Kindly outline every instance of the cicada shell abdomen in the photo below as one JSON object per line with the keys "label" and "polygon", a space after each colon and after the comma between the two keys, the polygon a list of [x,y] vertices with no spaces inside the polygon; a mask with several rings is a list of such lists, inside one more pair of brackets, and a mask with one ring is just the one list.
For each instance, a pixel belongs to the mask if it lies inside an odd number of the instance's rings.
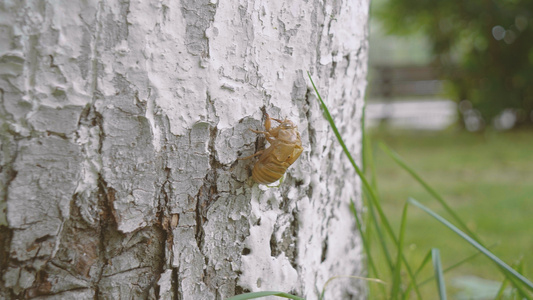
{"label": "cicada shell abdomen", "polygon": [[[270,145],[267,149],[260,151],[249,157],[240,159],[245,159],[260,155],[260,157],[254,166],[252,173],[252,177],[257,183],[264,184],[268,184],[279,180],[285,173],[288,167],[294,163],[303,151],[300,135],[295,125],[289,120],[280,120],[271,118],[265,113],[266,117],[265,124],[265,131],[251,131],[264,134]],[[271,119],[280,123],[279,127],[271,128]]]}
{"label": "cicada shell abdomen", "polygon": [[272,141],[270,147],[265,150],[255,165],[251,175],[257,183],[266,184],[274,182],[280,179],[285,173],[288,167],[293,164],[303,151],[299,138],[296,143],[288,143],[278,140]]}

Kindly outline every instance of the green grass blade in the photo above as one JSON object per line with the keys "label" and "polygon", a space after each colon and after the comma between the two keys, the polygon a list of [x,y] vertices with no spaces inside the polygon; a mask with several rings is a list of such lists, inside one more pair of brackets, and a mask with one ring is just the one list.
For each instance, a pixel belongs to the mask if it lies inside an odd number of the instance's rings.
{"label": "green grass blade", "polygon": [[[317,97],[322,108],[326,118],[330,125],[345,154],[349,160],[352,166],[361,180],[363,187],[363,191],[367,196],[369,203],[372,202],[370,208],[375,207],[386,230],[396,244],[397,244],[397,240],[395,236],[391,226],[382,209],[374,191],[370,185],[368,181],[356,163],[350,152],[344,142],[327,107],[324,102],[313,81],[308,71],[308,75],[311,82],[317,95]],[[389,253],[385,246],[384,253]],[[390,264],[392,265],[392,261]]]}
{"label": "green grass blade", "polygon": [[349,150],[347,148],[337,128],[331,115],[319,93],[311,77],[309,72],[307,72],[316,93],[320,104],[324,112],[325,116],[329,123],[332,129],[344,152],[357,174],[360,178],[362,182],[363,188],[364,193],[367,193],[368,198],[376,208],[380,217],[380,218],[384,225],[387,232],[397,244],[397,240],[395,236],[391,226],[382,209],[377,199],[376,195],[365,176],[357,165]]}
{"label": "green grass blade", "polygon": [[[350,209],[356,221],[356,225],[360,234],[365,252],[369,269],[373,272],[374,276],[379,278],[379,274],[374,262],[373,256],[369,246],[369,241],[364,233],[362,229],[362,224],[355,207],[355,204],[351,198],[350,201]],[[379,285],[381,291],[384,295],[386,294],[385,290],[384,285]],[[324,291],[323,291],[322,295],[320,299],[322,299]],[[373,273],[368,273],[371,274]]]}
{"label": "green grass blade", "polygon": [[383,143],[379,145],[385,153],[390,157],[401,167],[406,171],[427,190],[445,209],[463,228],[463,230],[473,237],[476,235],[469,230],[469,229],[453,210],[440,195],[416,173],[413,169],[409,167],[397,153],[393,151],[384,144]]}
{"label": "green grass blade", "polygon": [[[374,163],[371,146],[370,138],[366,132],[365,128],[366,106],[363,106],[363,111],[361,123],[362,129],[362,172],[371,171],[371,186],[375,192],[377,190],[377,183]],[[370,197],[365,192],[366,203],[369,212],[367,220],[367,229],[371,226],[375,227],[378,239],[391,273],[393,269],[393,265],[389,250],[386,244],[385,239],[377,218],[375,210],[372,204],[373,202],[368,199]],[[371,238],[369,236],[364,238],[363,243],[365,245],[365,250],[367,254],[367,257],[371,258],[370,244]],[[374,266],[376,277],[379,277],[377,271]],[[379,286],[381,287],[384,293],[384,286]],[[354,215],[357,219],[357,215],[354,211]],[[364,234],[361,230],[362,237]],[[350,206],[354,208],[355,210],[355,206]]]}
{"label": "green grass blade", "polygon": [[[365,229],[362,234],[363,245],[367,254],[367,259],[370,266],[369,273],[369,277],[374,277],[381,278],[381,276],[378,272],[378,270],[375,266],[374,260],[373,253],[371,249],[372,243],[371,244],[372,238],[376,236],[374,233],[373,228],[376,228],[379,239],[383,241],[383,235],[379,227],[374,210],[370,213],[368,208],[367,212],[367,216],[364,221],[365,221]],[[360,229],[361,220],[355,211],[355,207],[353,201],[352,202],[350,207],[353,208],[353,212],[356,219],[357,227],[358,225]],[[379,285],[379,291],[382,293],[380,299],[385,299],[387,293],[384,285]],[[386,245],[381,245],[386,248],[381,250],[387,251]],[[369,289],[369,293],[371,293],[373,289]]]}
{"label": "green grass blade", "polygon": [[432,252],[432,259],[435,273],[435,277],[437,280],[437,286],[440,300],[445,300],[447,299],[446,294],[446,289],[444,281],[444,277],[440,258],[440,254],[439,249],[433,247]]}
{"label": "green grass blade", "polygon": [[523,285],[519,282],[517,282],[517,279],[506,272],[500,266],[500,268],[505,275],[506,275],[506,279],[508,279],[512,285],[514,287],[513,292],[520,296],[516,299],[525,300],[530,300],[533,298],[523,289]]}
{"label": "green grass blade", "polygon": [[260,292],[255,292],[238,295],[225,299],[228,300],[243,300],[252,299],[270,296],[276,296],[284,298],[292,299],[297,300],[304,300],[306,299],[300,297],[289,294],[283,292],[273,291],[264,291]]}
{"label": "green grass blade", "polygon": [[[336,126],[332,117],[314,83],[309,72],[308,73],[309,78],[317,95],[317,97],[327,119],[345,154],[349,160],[357,174],[360,178],[363,186],[363,190],[369,197],[369,202],[371,201],[376,209],[385,228],[393,241],[395,246],[398,247],[398,241],[390,224],[384,213],[382,207],[377,199],[376,194],[370,185],[368,181],[355,162],[351,154],[347,148]],[[405,257],[403,258],[406,268],[411,281],[415,281],[414,275]],[[415,286],[415,291],[419,299],[421,299],[421,295],[416,285]]]}
{"label": "green grass blade", "polygon": [[362,119],[361,124],[362,122],[362,170],[365,175],[369,169],[370,173],[370,179],[371,185],[374,191],[378,191],[377,182],[376,172],[376,168],[374,163],[373,154],[374,153],[373,146],[371,139],[366,131],[366,101],[363,107]]}
{"label": "green grass blade", "polygon": [[[367,204],[369,214],[371,215],[371,219],[372,224],[376,230],[376,234],[381,247],[381,249],[384,255],[389,269],[392,274],[394,268],[391,256],[385,239],[385,235],[383,234],[382,229],[377,216],[373,205],[374,201],[368,199]],[[368,194],[365,188],[365,195],[369,198]]]}
{"label": "green grass blade", "polygon": [[380,146],[385,153],[390,157],[402,168],[406,171],[428,191],[444,208],[460,226],[462,229],[464,231],[474,239],[479,242],[480,241],[477,237],[466,225],[453,210],[439,194],[428,184],[411,168],[407,165],[399,155],[382,143]]}
{"label": "green grass blade", "polygon": [[[415,279],[428,262],[430,261],[431,257],[431,249],[426,255],[422,261],[420,265],[414,274]],[[421,285],[416,283],[418,282],[412,281],[411,281],[407,287],[405,293],[405,295],[409,295],[410,292],[414,285],[415,286],[419,286]]]}
{"label": "green grass blade", "polygon": [[[446,273],[456,268],[469,261],[482,254],[482,253],[478,251],[473,254],[463,259],[444,269],[443,272]],[[434,277],[435,276],[432,276],[419,283],[419,286],[421,286],[430,282],[433,281]],[[492,248],[494,245],[488,248],[488,249]]]}
{"label": "green grass blade", "polygon": [[[374,163],[373,154],[374,150],[372,144],[371,139],[368,134],[367,135],[363,127],[362,140],[362,148],[363,148],[362,152],[363,158],[362,157],[363,167],[362,169],[364,174],[367,174],[368,170],[370,173],[370,182],[372,187],[374,191],[378,191],[376,172],[376,168]],[[365,111],[363,111],[363,119],[365,115]],[[362,108],[366,110],[366,105]]]}
{"label": "green grass blade", "polygon": [[[529,300],[533,298],[529,295],[527,293],[522,287],[522,285],[516,282],[516,279],[508,276],[507,278],[513,286],[514,287],[513,291],[517,296],[518,294],[517,299],[523,300],[525,299]],[[523,266],[520,262],[517,266],[517,264],[513,264],[513,269],[516,269],[519,273],[523,275]]]}
{"label": "green grass blade", "polygon": [[508,286],[509,282],[509,281],[506,277],[502,283],[495,298],[495,300],[501,300],[504,298],[502,298],[506,288]]}
{"label": "green grass blade", "polygon": [[[505,279],[504,279],[499,289],[495,298],[495,300],[502,300],[504,296],[505,290],[509,284],[510,280],[507,278]],[[521,258],[519,262],[513,265],[513,269],[514,267],[518,272],[523,273],[523,261]]]}
{"label": "green grass blade", "polygon": [[308,74],[319,101],[324,112],[325,116],[329,123],[345,154],[354,168],[359,177],[360,177],[363,184],[364,188],[366,188],[372,199],[375,200],[376,198],[375,194],[363,173],[357,165],[340,134],[328,109],[320,95],[311,77],[309,71]]}
{"label": "green grass blade", "polygon": [[369,247],[369,243],[365,235],[364,234],[361,226],[362,226],[360,219],[355,208],[355,204],[351,198],[350,200],[350,209],[356,221],[356,225],[357,227],[362,240],[364,250],[366,255],[369,268],[373,271],[376,277],[379,277],[379,275],[373,260],[372,254],[370,251]]}
{"label": "green grass blade", "polygon": [[442,217],[412,198],[408,198],[408,202],[418,207],[436,219],[464,239],[473,246],[485,255],[505,272],[512,276],[510,280],[515,279],[522,283],[531,291],[533,291],[533,283],[521,274],[512,268],[495,255],[488,250],[475,240],[466,234]]}
{"label": "green grass blade", "polygon": [[[481,252],[475,252],[474,254],[467,257],[444,269],[443,270],[444,274],[460,266],[465,263],[482,254]],[[415,277],[418,276],[422,269],[424,268],[431,258],[432,251],[430,250],[424,258],[418,269],[415,272]],[[419,287],[433,281],[435,277],[434,276],[430,276],[430,277],[421,282],[416,285],[419,286]],[[408,294],[412,288],[412,284],[411,282],[407,288],[405,293]]]}
{"label": "green grass blade", "polygon": [[377,178],[376,169],[373,158],[373,151],[371,147],[370,148],[371,143],[370,140],[366,140],[369,145],[369,149],[367,157],[368,157],[368,161],[370,172],[370,174],[371,184],[375,191],[379,191],[378,187],[378,183]]}
{"label": "green grass blade", "polygon": [[418,275],[428,262],[430,261],[431,257],[431,249],[426,255],[422,261],[419,267],[415,272],[415,276],[419,276]]}
{"label": "green grass blade", "polygon": [[368,282],[372,282],[379,283],[383,285],[386,283],[382,281],[382,280],[374,278],[369,278],[365,277],[348,275],[349,276],[334,276],[328,279],[324,285],[320,296],[319,299],[319,300],[323,300],[324,298],[325,293],[327,285],[333,281],[334,280],[342,278],[349,278],[353,279],[364,280]]}
{"label": "green grass blade", "polygon": [[408,203],[405,203],[402,214],[400,229],[399,236],[399,243],[397,253],[396,265],[394,266],[394,270],[391,291],[391,299],[397,299],[400,294],[401,276],[401,271],[403,252],[403,245],[404,243],[405,229]]}

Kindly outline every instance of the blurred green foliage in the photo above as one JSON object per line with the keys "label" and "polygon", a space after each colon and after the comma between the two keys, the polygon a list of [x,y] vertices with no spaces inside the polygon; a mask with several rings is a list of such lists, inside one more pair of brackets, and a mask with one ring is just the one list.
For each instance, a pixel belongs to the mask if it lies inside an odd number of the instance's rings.
{"label": "blurred green foliage", "polygon": [[373,11],[389,33],[402,35],[423,34],[428,38],[435,58],[434,62],[444,79],[448,80],[450,96],[458,101],[469,100],[474,109],[478,110],[485,123],[491,122],[505,110],[510,110],[516,115],[516,125],[533,125],[533,0],[474,0],[470,1],[458,0],[443,1],[423,0],[388,0]]}

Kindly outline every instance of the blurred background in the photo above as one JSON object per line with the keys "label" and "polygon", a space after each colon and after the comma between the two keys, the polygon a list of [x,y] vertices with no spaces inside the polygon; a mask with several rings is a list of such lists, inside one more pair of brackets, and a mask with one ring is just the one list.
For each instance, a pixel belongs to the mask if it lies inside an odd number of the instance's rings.
{"label": "blurred background", "polygon": [[[443,1],[421,0],[373,0],[371,4],[369,86],[367,94],[366,125],[373,143],[383,141],[405,159],[448,203],[493,252],[508,264],[522,268],[525,276],[531,280],[533,275],[533,0],[453,0]],[[416,267],[432,247],[440,248],[444,268],[475,253],[475,249],[426,214],[410,207],[407,226],[406,254]],[[450,220],[438,203],[416,182],[378,148],[374,146],[374,158],[380,195],[386,212],[395,226],[399,226],[401,210],[409,195]],[[445,274],[450,299],[494,299],[504,277],[486,257],[479,256]],[[434,281],[426,285],[423,299],[435,299],[436,286]],[[433,272],[430,266],[420,278],[429,277]]]}

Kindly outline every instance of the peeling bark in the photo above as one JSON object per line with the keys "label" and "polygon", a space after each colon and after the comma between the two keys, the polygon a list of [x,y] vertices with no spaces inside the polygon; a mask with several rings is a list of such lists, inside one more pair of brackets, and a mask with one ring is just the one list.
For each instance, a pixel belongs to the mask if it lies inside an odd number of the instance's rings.
{"label": "peeling bark", "polygon": [[[5,1],[0,6],[0,299],[223,299],[246,291],[281,290],[315,300],[325,282],[334,275],[362,275],[361,244],[348,205],[350,198],[360,204],[360,185],[345,159],[320,111],[305,72],[311,71],[350,149],[359,154],[364,90],[366,83],[368,1],[219,1],[214,0],[148,1]],[[253,160],[237,160],[265,147],[265,141],[248,130],[263,127],[262,109],[277,118],[288,118],[298,125],[305,150],[297,162],[289,168],[279,189],[254,184],[250,177]],[[327,298],[335,299],[364,298],[362,283],[340,280],[329,287]]]}

